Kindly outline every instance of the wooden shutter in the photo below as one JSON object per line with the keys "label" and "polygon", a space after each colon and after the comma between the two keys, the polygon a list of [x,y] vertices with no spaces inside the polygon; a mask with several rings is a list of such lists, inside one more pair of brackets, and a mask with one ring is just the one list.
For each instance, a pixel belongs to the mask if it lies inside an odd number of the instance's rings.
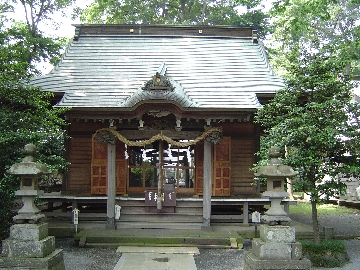
{"label": "wooden shutter", "polygon": [[116,142],[116,193],[119,194],[125,194],[126,192],[127,182],[127,178],[128,166],[127,159],[125,159],[125,152],[126,148],[124,143],[118,140]]}
{"label": "wooden shutter", "polygon": [[204,143],[202,140],[195,145],[195,194],[200,195],[204,194],[203,193],[203,182],[204,160]]}
{"label": "wooden shutter", "polygon": [[[108,152],[107,149],[108,145],[100,143],[93,139],[92,153],[91,176],[91,194],[106,195],[107,193],[107,156]],[[117,140],[116,143],[116,194],[126,194],[127,172],[127,161],[125,158],[125,144],[122,142]]]}
{"label": "wooden shutter", "polygon": [[107,144],[104,144],[100,143],[93,139],[92,142],[92,153],[91,176],[91,194],[106,194],[107,190]]}
{"label": "wooden shutter", "polygon": [[231,137],[224,137],[222,141],[218,144],[214,144],[213,175],[213,196],[230,196],[231,186],[231,166],[230,168],[231,160],[230,161],[231,153],[230,149],[231,143]]}

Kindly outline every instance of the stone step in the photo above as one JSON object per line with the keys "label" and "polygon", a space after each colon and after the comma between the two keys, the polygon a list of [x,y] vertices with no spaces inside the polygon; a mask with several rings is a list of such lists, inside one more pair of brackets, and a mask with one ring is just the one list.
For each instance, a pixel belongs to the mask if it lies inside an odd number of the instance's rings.
{"label": "stone step", "polygon": [[82,232],[74,236],[75,244],[81,244],[86,247],[101,246],[103,247],[111,245],[114,246],[147,246],[151,247],[158,246],[166,246],[170,247],[183,246],[195,246],[199,247],[203,246],[214,247],[226,247],[231,248],[230,238],[225,236],[213,237],[202,237],[198,235],[196,237],[190,236],[161,236],[157,237],[151,236],[147,237],[143,235],[135,236],[124,236],[114,235],[110,236],[98,235],[87,232]]}

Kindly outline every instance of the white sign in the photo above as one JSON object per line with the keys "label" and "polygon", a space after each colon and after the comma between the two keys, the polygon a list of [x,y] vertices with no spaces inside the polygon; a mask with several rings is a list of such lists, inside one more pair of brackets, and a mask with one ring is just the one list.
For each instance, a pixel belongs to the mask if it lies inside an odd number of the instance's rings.
{"label": "white sign", "polygon": [[78,223],[78,218],[80,210],[79,211],[76,207],[72,212],[73,212],[73,222],[76,226]]}
{"label": "white sign", "polygon": [[258,212],[256,211],[252,213],[252,222],[255,223],[260,223],[260,219],[261,221],[260,216],[262,215]]}
{"label": "white sign", "polygon": [[115,219],[118,220],[120,219],[121,206],[117,205],[115,205]]}

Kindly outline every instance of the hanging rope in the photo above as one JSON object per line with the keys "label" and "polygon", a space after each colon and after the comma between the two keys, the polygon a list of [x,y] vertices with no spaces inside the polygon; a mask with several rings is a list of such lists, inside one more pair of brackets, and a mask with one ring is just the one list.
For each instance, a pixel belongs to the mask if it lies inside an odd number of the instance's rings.
{"label": "hanging rope", "polygon": [[144,146],[148,144],[150,144],[158,140],[162,140],[167,142],[172,145],[174,145],[180,147],[187,147],[191,145],[194,145],[200,141],[204,139],[211,134],[217,132],[222,132],[222,131],[221,127],[214,127],[208,130],[207,130],[193,140],[192,141],[182,142],[175,141],[169,137],[166,136],[161,133],[158,134],[151,137],[150,139],[138,141],[130,141],[117,131],[109,128],[104,128],[97,130],[93,138],[95,138],[98,133],[103,132],[109,132],[122,142],[129,146]]}

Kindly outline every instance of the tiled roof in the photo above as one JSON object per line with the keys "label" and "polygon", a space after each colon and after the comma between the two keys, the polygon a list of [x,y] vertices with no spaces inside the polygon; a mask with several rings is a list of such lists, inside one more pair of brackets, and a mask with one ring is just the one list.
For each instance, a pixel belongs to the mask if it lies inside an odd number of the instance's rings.
{"label": "tiled roof", "polygon": [[[59,63],[49,74],[33,79],[32,84],[41,86],[43,90],[64,93],[63,99],[56,106],[77,107],[88,107],[125,108],[136,106],[137,102],[153,99],[162,99],[179,104],[183,107],[241,109],[257,109],[261,106],[255,94],[273,94],[283,86],[283,80],[274,74],[269,65],[262,42],[254,43],[252,38],[241,37],[174,35],[169,36],[157,35],[99,35],[83,34],[71,41],[63,57]],[[161,95],[150,95],[141,88],[152,78],[164,62],[166,66],[165,75],[176,86],[174,91],[163,91]]]}

